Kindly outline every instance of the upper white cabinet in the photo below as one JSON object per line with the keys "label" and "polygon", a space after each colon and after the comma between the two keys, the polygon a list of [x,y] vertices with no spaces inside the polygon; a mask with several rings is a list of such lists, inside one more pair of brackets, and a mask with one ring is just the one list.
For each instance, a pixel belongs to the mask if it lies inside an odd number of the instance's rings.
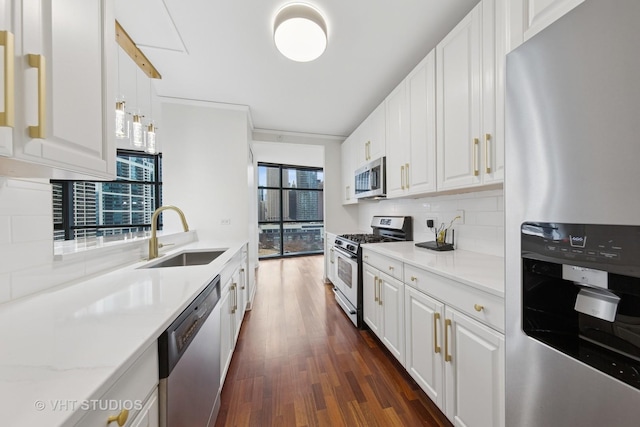
{"label": "upper white cabinet", "polygon": [[386,138],[385,131],[385,111],[384,104],[380,104],[362,123],[355,132],[355,137],[354,141],[356,149],[356,169],[366,164],[371,161],[379,158],[385,155]]}
{"label": "upper white cabinet", "polygon": [[429,53],[407,77],[386,99],[387,131],[387,193],[388,197],[400,197],[410,195],[423,194],[436,191],[436,135],[435,60],[435,50]]}
{"label": "upper white cabinet", "polygon": [[448,190],[501,182],[504,178],[504,61],[508,34],[506,0],[483,0],[436,46],[437,80],[437,142],[438,160],[437,164],[438,190]]}
{"label": "upper white cabinet", "polygon": [[356,132],[344,141],[341,146],[342,174],[342,205],[358,203],[355,197],[355,183],[354,172],[356,168],[354,165],[355,157],[355,153]]}
{"label": "upper white cabinet", "polygon": [[520,4],[522,21],[522,40],[526,41],[574,8],[585,0],[519,0]]}
{"label": "upper white cabinet", "polygon": [[[0,141],[0,154],[19,160],[23,164],[36,164],[53,171],[61,171],[71,177],[75,174],[110,179],[115,174],[115,138],[113,133],[115,98],[114,88],[115,27],[111,0],[16,0],[11,2],[15,35],[14,67],[15,73],[15,124],[10,141],[4,136]],[[23,176],[21,167],[3,166],[2,173]]]}

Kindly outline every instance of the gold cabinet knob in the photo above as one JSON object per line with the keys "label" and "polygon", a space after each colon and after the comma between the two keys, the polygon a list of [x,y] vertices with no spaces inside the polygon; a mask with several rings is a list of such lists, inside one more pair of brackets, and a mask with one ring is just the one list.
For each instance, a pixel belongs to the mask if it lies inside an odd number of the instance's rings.
{"label": "gold cabinet knob", "polygon": [[477,312],[481,312],[480,311],[484,310],[484,306],[479,304],[475,304],[474,307],[474,308]]}
{"label": "gold cabinet knob", "polygon": [[413,276],[412,277],[411,275],[410,280],[414,282],[417,281],[417,277]]}
{"label": "gold cabinet knob", "polygon": [[389,270],[392,271],[394,270],[394,267],[393,266],[389,266]]}
{"label": "gold cabinet knob", "polygon": [[123,409],[118,415],[110,416],[109,417],[107,421],[107,425],[114,421],[116,421],[120,427],[124,426],[127,421],[129,413],[128,409]]}

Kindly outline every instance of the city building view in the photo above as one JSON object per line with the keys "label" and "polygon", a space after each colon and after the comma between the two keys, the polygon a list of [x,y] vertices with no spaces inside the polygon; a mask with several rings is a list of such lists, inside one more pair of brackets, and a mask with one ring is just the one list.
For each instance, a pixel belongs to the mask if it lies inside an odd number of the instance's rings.
{"label": "city building view", "polygon": [[[149,229],[152,215],[158,204],[156,200],[156,190],[160,186],[155,184],[157,156],[127,155],[117,156],[117,181],[107,182],[53,182],[54,226],[54,240],[64,240],[66,236],[71,239],[106,236],[143,231]],[[64,198],[70,198],[71,205],[67,201],[68,211],[64,207]]]}
{"label": "city building view", "polygon": [[259,231],[259,256],[264,257],[281,256],[305,253],[318,253],[323,251],[324,241],[323,206],[323,193],[324,177],[322,169],[290,166],[258,164],[258,209]]}

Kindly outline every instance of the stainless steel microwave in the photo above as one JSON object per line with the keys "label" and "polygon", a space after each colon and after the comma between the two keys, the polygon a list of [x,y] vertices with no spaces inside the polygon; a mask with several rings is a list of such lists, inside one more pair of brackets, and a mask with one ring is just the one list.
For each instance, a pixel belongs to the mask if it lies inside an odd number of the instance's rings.
{"label": "stainless steel microwave", "polygon": [[386,157],[381,157],[356,170],[355,173],[355,198],[367,198],[386,197]]}

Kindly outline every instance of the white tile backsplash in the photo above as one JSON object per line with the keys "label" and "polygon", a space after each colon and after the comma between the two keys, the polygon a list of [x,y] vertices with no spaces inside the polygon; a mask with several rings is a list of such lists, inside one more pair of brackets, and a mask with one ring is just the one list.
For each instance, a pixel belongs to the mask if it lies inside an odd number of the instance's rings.
{"label": "white tile backsplash", "polygon": [[[101,273],[140,260],[146,255],[148,240],[142,239],[121,245],[54,256],[52,205],[51,185],[47,181],[37,180],[33,181],[0,177],[0,303],[23,297],[55,287],[83,280],[89,276]],[[196,239],[195,233],[179,233],[181,236],[160,236],[162,242],[170,240],[178,246]]]}
{"label": "white tile backsplash", "polygon": [[439,222],[448,224],[457,214],[460,209],[464,211],[464,224],[454,222],[456,244],[457,248],[504,257],[504,201],[503,190],[492,190],[454,195],[437,196],[414,199],[393,199],[378,201],[368,201],[359,204],[359,228],[364,231],[371,231],[370,225],[371,217],[375,215],[408,215],[413,217],[414,241],[427,241],[434,240],[434,233],[426,227],[426,218],[436,217]]}
{"label": "white tile backsplash", "polygon": [[53,224],[51,214],[47,215],[37,216],[32,215],[26,216],[13,216],[11,223],[11,233],[12,237],[11,241],[15,243],[23,242],[46,241],[52,248],[53,242]]}

